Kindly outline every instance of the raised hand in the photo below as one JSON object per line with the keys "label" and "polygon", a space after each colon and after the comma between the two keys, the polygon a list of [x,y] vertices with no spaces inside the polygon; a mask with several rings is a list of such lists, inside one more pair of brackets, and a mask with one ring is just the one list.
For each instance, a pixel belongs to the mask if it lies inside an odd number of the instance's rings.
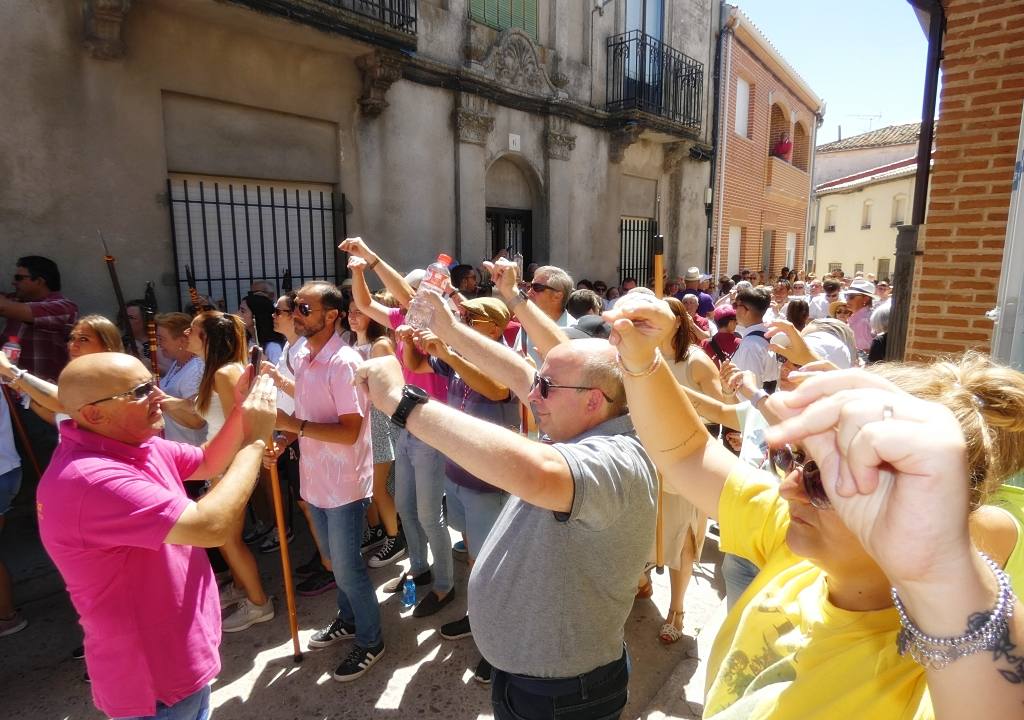
{"label": "raised hand", "polygon": [[[273,431],[277,418],[276,403],[277,391],[271,378],[267,375],[261,375],[241,403],[243,431],[246,444],[260,439],[264,440],[270,445]],[[251,372],[251,368],[247,368],[238,383],[245,381]]]}
{"label": "raised hand", "polygon": [[352,382],[356,386],[363,386],[366,390],[372,404],[387,415],[393,415],[401,399],[402,392],[405,382],[398,360],[392,356],[371,359],[363,363],[358,367]]}
{"label": "raised hand", "polygon": [[366,259],[355,255],[350,255],[347,263],[347,267],[354,272],[364,272],[368,266],[368,263]]}
{"label": "raised hand", "polygon": [[883,379],[859,370],[823,373],[802,383],[794,392],[773,394],[766,405],[785,421],[769,430],[768,439],[771,445],[801,443],[821,469],[823,484],[836,512],[895,585],[939,585],[971,556],[968,528],[969,476],[964,438],[958,420],[945,406],[920,400],[901,391]]}
{"label": "raised hand", "polygon": [[368,246],[362,238],[358,237],[348,237],[338,245],[338,249],[341,251],[365,260],[370,264],[376,259],[376,255],[372,252]]}
{"label": "raised hand", "polygon": [[490,274],[495,287],[503,298],[509,299],[518,292],[518,267],[515,262],[503,258],[493,262],[484,261],[483,266],[487,269]]}
{"label": "raised hand", "polygon": [[430,329],[438,335],[445,337],[445,334],[458,320],[450,306],[441,296],[435,293],[424,293],[433,310],[429,325]]}
{"label": "raised hand", "polygon": [[447,344],[431,331],[427,330],[420,330],[414,332],[412,337],[417,346],[426,353],[442,360],[447,360],[451,355]]}
{"label": "raised hand", "polygon": [[623,362],[630,370],[639,371],[651,365],[654,359],[656,350],[669,335],[675,330],[676,318],[668,304],[651,294],[643,293],[630,293],[617,301],[613,309],[605,312],[602,316],[613,328],[609,341],[617,347]]}

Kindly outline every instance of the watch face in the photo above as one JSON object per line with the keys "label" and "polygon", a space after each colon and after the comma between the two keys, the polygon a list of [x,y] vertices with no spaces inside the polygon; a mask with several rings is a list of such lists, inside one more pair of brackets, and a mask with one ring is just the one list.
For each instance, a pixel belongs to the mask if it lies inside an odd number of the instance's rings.
{"label": "watch face", "polygon": [[429,398],[428,393],[423,389],[417,386],[409,384],[405,386],[403,390],[403,395],[425,403]]}

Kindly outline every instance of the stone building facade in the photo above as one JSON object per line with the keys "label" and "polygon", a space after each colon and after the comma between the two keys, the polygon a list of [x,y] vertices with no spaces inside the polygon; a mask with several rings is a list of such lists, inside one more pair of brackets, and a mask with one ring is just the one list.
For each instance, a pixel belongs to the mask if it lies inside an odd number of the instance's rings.
{"label": "stone building facade", "polygon": [[[723,11],[723,34],[720,72],[722,77],[717,148],[715,191],[717,195],[713,232],[713,273],[733,275],[743,268],[776,275],[784,265],[792,269],[804,269],[815,136],[824,112],[824,104],[753,23],[738,8],[726,5]],[[790,160],[769,155],[784,132],[789,133],[793,144]]]}
{"label": "stone building facade", "polygon": [[346,235],[361,235],[402,268],[426,265],[440,251],[473,265],[512,244],[531,260],[565,266],[577,276],[617,281],[623,272],[646,273],[651,241],[623,243],[626,226],[664,234],[668,272],[704,261],[707,235],[706,190],[710,183],[712,80],[720,4],[711,0],[391,0],[44,0],[0,7],[5,39],[0,54],[8,69],[0,83],[8,114],[0,130],[0,231],[5,239],[0,258],[10,268],[18,254],[43,254],[58,260],[66,275],[66,291],[88,311],[113,312],[97,230],[118,262],[126,296],[139,296],[147,279],[155,282],[162,311],[185,299],[187,264],[200,288],[232,310],[252,279],[342,277],[345,261],[333,248]]}

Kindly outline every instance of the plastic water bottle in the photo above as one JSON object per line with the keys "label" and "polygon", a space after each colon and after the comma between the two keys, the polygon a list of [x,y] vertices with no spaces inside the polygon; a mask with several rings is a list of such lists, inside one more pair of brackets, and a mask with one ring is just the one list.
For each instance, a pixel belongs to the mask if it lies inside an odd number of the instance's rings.
{"label": "plastic water bottle", "polygon": [[[17,366],[21,353],[21,347],[17,336],[9,336],[8,341],[3,345],[2,350],[7,357],[11,364]],[[0,378],[0,384],[6,384],[9,382],[4,378]]]}
{"label": "plastic water bottle", "polygon": [[428,266],[426,274],[420,283],[415,296],[411,299],[406,317],[406,323],[417,330],[428,328],[434,311],[425,293],[433,293],[442,296],[446,281],[450,279],[450,273],[448,266],[453,260],[445,254],[439,254],[436,261]]}
{"label": "plastic water bottle", "polygon": [[524,257],[521,252],[516,252],[513,257],[513,261],[517,266],[517,280],[521,283],[524,279]]}
{"label": "plastic water bottle", "polygon": [[414,607],[416,603],[416,589],[412,574],[406,574],[405,578],[403,582],[402,601],[403,606],[407,609]]}

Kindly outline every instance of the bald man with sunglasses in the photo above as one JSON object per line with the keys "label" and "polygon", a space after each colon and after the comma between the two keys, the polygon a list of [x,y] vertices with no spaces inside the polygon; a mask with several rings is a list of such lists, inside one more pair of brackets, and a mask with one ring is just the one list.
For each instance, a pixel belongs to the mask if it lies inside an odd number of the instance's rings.
{"label": "bald man with sunglasses", "polygon": [[[221,615],[216,580],[203,548],[224,544],[251,494],[276,417],[276,392],[270,377],[259,377],[250,391],[247,372],[235,390],[237,405],[219,433],[201,448],[159,438],[164,423],[160,406],[164,397],[143,363],[122,353],[98,353],[72,360],[59,376],[58,397],[73,419],[60,424],[61,442],[40,482],[37,495],[37,515],[42,542],[60,571],[84,629],[86,658],[95,705],[112,718],[146,717],[203,718],[209,712],[209,683],[220,670]],[[182,481],[222,476],[199,502],[188,500]]]}
{"label": "bald man with sunglasses", "polygon": [[404,383],[398,364],[393,358],[374,359],[361,366],[357,379],[366,384],[372,402],[419,439],[444,453],[471,475],[511,494],[482,546],[469,580],[469,614],[477,647],[492,666],[492,702],[496,720],[553,718],[556,707],[560,718],[618,718],[625,705],[629,670],[622,632],[634,599],[637,581],[654,541],[657,478],[653,465],[636,438],[625,404],[622,380],[614,349],[605,339],[570,340],[533,298],[517,289],[514,263],[486,264],[502,297],[531,337],[543,361],[538,370],[521,355],[456,321],[440,299],[430,298],[435,310],[431,330],[461,355],[531,406],[548,441],[543,444],[430,399]]}

